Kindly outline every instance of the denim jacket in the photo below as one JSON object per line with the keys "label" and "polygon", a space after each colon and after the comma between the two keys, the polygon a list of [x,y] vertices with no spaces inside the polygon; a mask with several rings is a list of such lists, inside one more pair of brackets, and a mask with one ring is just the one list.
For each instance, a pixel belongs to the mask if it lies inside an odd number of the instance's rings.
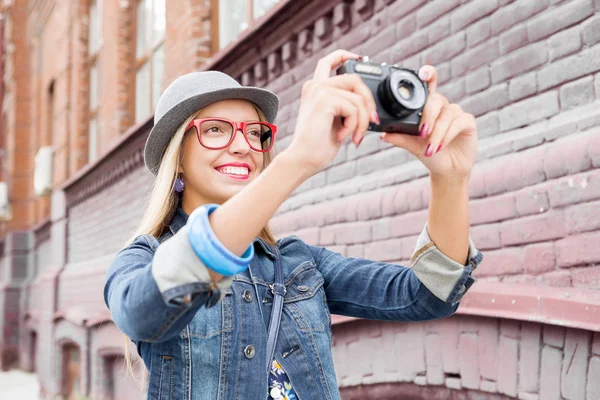
{"label": "denim jacket", "polygon": [[[148,391],[148,399],[245,399],[266,399],[268,387],[268,374],[265,369],[267,332],[273,297],[269,286],[274,280],[274,251],[259,237],[253,243],[255,254],[248,270],[220,282],[218,288],[209,285],[207,269],[189,248],[189,242],[183,238],[188,215],[179,207],[167,230],[159,239],[144,234],[117,254],[108,270],[103,295],[117,326],[134,341],[150,375]],[[446,317],[454,313],[462,296],[475,281],[471,274],[483,258],[470,241],[469,257],[466,266],[455,262],[441,253],[429,238],[426,227],[417,242],[411,268],[357,258],[347,258],[321,247],[311,246],[294,236],[278,240],[285,280],[286,291],[279,334],[275,350],[275,358],[287,373],[299,399],[340,399],[332,356],[331,313],[368,319],[403,321],[421,321]]]}

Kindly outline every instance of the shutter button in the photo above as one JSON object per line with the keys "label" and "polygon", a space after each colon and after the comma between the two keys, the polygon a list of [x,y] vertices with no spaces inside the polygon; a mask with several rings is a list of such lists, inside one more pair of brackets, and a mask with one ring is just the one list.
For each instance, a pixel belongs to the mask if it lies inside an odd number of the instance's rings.
{"label": "shutter button", "polygon": [[255,348],[253,345],[249,345],[245,347],[244,352],[246,358],[251,359],[254,357],[255,353]]}
{"label": "shutter button", "polygon": [[246,289],[243,293],[243,297],[245,301],[249,303],[252,302],[253,296],[252,298],[252,294],[250,290]]}

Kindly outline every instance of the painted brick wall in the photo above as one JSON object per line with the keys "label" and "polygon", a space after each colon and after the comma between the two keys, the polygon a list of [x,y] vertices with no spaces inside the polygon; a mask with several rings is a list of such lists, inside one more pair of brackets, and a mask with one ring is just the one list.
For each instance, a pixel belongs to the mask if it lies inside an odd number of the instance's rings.
{"label": "painted brick wall", "polygon": [[[344,399],[359,399],[361,386],[369,385],[382,391],[380,398],[392,398],[393,393],[410,393],[416,398],[442,398],[449,399],[459,398],[454,391],[459,390],[474,393],[472,398],[489,399],[503,398],[536,399],[595,399],[600,397],[600,387],[597,380],[600,366],[600,335],[587,331],[534,323],[464,316],[454,316],[443,320],[419,324],[362,321],[334,326],[334,359],[338,381]],[[436,386],[440,388],[436,393],[430,389]]]}
{"label": "painted brick wall", "polygon": [[[470,185],[472,236],[486,257],[477,274],[482,280],[550,286],[572,286],[595,290],[599,288],[600,255],[592,244],[598,240],[600,195],[599,104],[600,14],[591,0],[552,1],[418,1],[401,2],[379,1],[336,5],[332,12],[303,28],[291,47],[298,50],[288,67],[279,54],[260,60],[247,79],[257,82],[257,70],[268,69],[266,86],[278,92],[283,102],[278,120],[282,131],[279,149],[285,148],[293,131],[300,89],[319,57],[334,48],[344,46],[381,62],[396,63],[415,68],[427,62],[437,66],[441,78],[439,91],[478,117],[480,148]],[[296,232],[310,242],[334,247],[344,254],[364,256],[381,260],[408,260],[413,249],[414,239],[425,223],[428,194],[427,173],[410,154],[381,142],[376,134],[370,134],[357,150],[352,143],[345,146],[332,165],[309,180],[286,202],[272,223],[280,234]],[[343,16],[351,21],[349,29],[340,22]],[[269,65],[281,66],[269,71]]]}
{"label": "painted brick wall", "polygon": [[96,195],[78,204],[69,211],[69,221],[68,230],[69,234],[68,263],[84,263],[99,257],[115,254],[133,233],[140,218],[143,210],[141,206],[143,201],[148,195],[152,182],[152,174],[145,167],[137,169],[123,179],[103,190]]}

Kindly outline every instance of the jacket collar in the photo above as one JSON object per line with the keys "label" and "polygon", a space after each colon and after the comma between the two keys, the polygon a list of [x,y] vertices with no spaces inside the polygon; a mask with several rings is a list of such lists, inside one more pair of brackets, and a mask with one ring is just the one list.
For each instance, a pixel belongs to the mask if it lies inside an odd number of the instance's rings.
{"label": "jacket collar", "polygon": [[[189,216],[185,212],[179,204],[174,215],[168,227],[172,234],[175,235],[187,222]],[[271,248],[264,240],[257,236],[252,243],[256,250],[257,247],[262,248],[263,252],[267,254],[270,258],[275,259],[276,257]]]}

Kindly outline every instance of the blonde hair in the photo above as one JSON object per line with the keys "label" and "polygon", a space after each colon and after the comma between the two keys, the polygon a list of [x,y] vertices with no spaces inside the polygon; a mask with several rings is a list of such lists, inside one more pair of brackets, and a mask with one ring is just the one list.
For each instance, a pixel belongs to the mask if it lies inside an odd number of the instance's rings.
{"label": "blonde hair", "polygon": [[[163,155],[153,187],[146,202],[145,210],[140,223],[135,232],[126,242],[123,248],[129,246],[138,236],[146,234],[159,238],[167,227],[174,215],[179,202],[180,194],[174,191],[174,185],[178,175],[178,167],[181,161],[183,150],[183,145],[187,126],[197,115],[200,111],[191,116],[179,127],[170,141]],[[274,234],[267,224],[257,236],[271,245],[275,245],[276,241]],[[134,371],[129,350],[129,338],[125,335],[125,358],[127,369],[137,381]],[[272,159],[272,151],[263,154],[263,170],[268,166]],[[260,121],[266,121],[264,114],[258,107],[254,106],[258,114]],[[144,367],[143,378],[140,386],[145,386],[147,375]]]}

